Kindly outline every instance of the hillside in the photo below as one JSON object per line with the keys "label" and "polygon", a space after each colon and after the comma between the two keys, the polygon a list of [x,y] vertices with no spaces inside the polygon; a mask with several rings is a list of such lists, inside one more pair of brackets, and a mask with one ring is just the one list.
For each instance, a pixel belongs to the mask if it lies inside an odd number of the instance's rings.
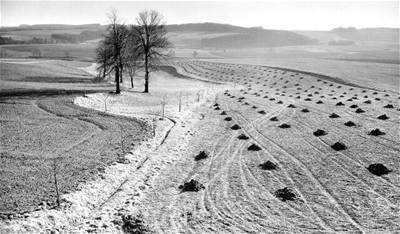
{"label": "hillside", "polygon": [[[197,23],[193,24],[166,25],[169,38],[177,48],[216,48],[220,49],[229,48],[260,47],[267,47],[293,45],[303,45],[316,43],[317,41],[295,33],[281,30],[265,30],[261,28],[248,28],[224,24],[208,23]],[[45,43],[77,43],[100,38],[106,27],[98,24],[90,24],[88,25],[38,25],[0,28],[0,36],[5,37],[9,37],[15,40],[20,40],[45,39]]]}
{"label": "hillside", "polygon": [[356,42],[382,42],[387,43],[398,44],[399,40],[400,30],[399,28],[366,28],[358,29],[353,27],[345,28],[340,27],[327,31],[293,31],[293,32],[312,38],[316,39],[323,43],[327,43],[331,41],[335,41],[348,40]]}
{"label": "hillside", "polygon": [[342,37],[350,40],[359,41],[376,41],[389,42],[398,43],[399,41],[399,37],[400,29],[398,28],[368,28],[358,29],[351,27],[347,28],[336,28],[330,31]]}

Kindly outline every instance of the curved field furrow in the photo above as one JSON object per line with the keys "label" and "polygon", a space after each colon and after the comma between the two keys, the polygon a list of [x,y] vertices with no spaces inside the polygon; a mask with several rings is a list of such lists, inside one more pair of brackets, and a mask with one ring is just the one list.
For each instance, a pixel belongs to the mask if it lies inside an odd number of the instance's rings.
{"label": "curved field furrow", "polygon": [[[251,192],[258,204],[254,202],[263,209],[271,210],[267,216],[262,217],[269,228],[273,227],[276,228],[283,222],[290,222],[284,226],[291,227],[291,230],[300,228],[317,231],[318,230],[333,230],[322,223],[319,223],[308,216],[304,216],[304,208],[302,202],[291,203],[287,205],[280,202],[273,194],[273,190],[288,186],[285,184],[278,182],[274,185],[273,183],[268,183],[269,187],[268,187],[260,183],[268,182],[268,180],[260,180],[255,177],[252,171],[256,167],[249,167],[244,160],[248,159],[249,155],[242,155],[241,160],[241,169],[240,169],[245,176],[242,177],[242,184],[251,184],[251,187],[243,188],[243,191],[247,191]],[[278,203],[279,207],[275,207]]]}
{"label": "curved field furrow", "polygon": [[[368,159],[361,161],[364,158],[358,159],[352,155],[347,154],[349,153],[342,152],[338,152],[335,154],[343,156],[342,159],[337,161],[341,162],[342,160],[346,160],[350,163],[344,163],[344,168],[351,166],[355,164],[357,168],[352,169],[359,172],[365,172],[363,178],[366,175],[368,175],[365,169],[369,160]],[[314,138],[309,139],[303,138],[308,143],[323,154],[327,154],[331,151],[329,143],[326,141],[334,142],[328,136],[323,139],[319,138]],[[373,178],[368,182],[364,179],[360,178],[362,183],[372,183],[378,180],[395,190],[390,194],[395,194],[400,193],[400,186],[390,181],[385,177],[373,177],[369,174],[369,178]],[[390,151],[377,149],[381,154],[385,154],[392,162],[392,163],[396,161],[397,155],[397,150],[393,152]],[[293,120],[292,121],[297,123],[296,127],[298,128],[302,126],[305,128],[299,130],[299,132],[312,132],[313,129],[304,122],[301,122]],[[381,189],[381,196],[386,196],[382,194],[387,193],[387,186]],[[374,190],[376,190],[378,185],[374,183]],[[319,143],[311,143],[313,140]],[[366,144],[373,144],[370,142],[366,142]],[[390,163],[390,161],[385,160],[386,163]],[[354,176],[354,172],[350,172],[353,174]],[[371,187],[371,185],[368,186]]]}
{"label": "curved field furrow", "polygon": [[[296,178],[292,176],[293,180],[296,184],[296,188],[303,193],[305,200],[309,199],[312,193],[314,197],[318,192],[329,200],[325,204],[335,204],[335,208],[339,208],[340,212],[337,216],[337,220],[326,220],[330,218],[323,215],[316,215],[325,222],[331,221],[336,222],[328,226],[338,228],[336,221],[342,219],[341,217],[346,217],[348,223],[342,226],[343,230],[352,230],[355,228],[359,231],[363,229],[358,222],[354,219],[337,199],[334,195],[329,192],[325,187],[299,159],[292,154],[291,154],[284,149],[273,141],[265,136],[252,126],[252,128],[248,130],[250,135],[265,148],[273,155],[279,155],[280,163],[285,166],[285,164],[289,163],[286,168],[290,168],[290,170],[295,170],[290,173],[292,174],[296,174]],[[237,119],[244,118],[237,114],[235,118]],[[309,193],[308,197],[304,194]],[[320,190],[318,191],[314,190],[317,188]],[[283,157],[282,153],[286,156],[287,157]],[[339,222],[343,224],[343,220]],[[300,171],[296,172],[296,170],[300,170]],[[306,189],[305,185],[308,185]],[[352,226],[347,226],[350,224]],[[245,122],[248,120],[244,120]]]}
{"label": "curved field furrow", "polygon": [[[262,150],[258,152],[247,151],[243,147],[238,154],[230,155],[234,160],[226,158],[227,169],[224,163],[219,164],[209,163],[216,168],[223,167],[222,174],[218,173],[217,185],[211,189],[218,189],[218,185],[226,192],[210,193],[210,199],[219,199],[214,205],[219,209],[240,214],[239,222],[251,229],[263,230],[298,231],[308,232],[312,230],[325,231],[359,232],[392,231],[399,229],[399,188],[400,178],[396,170],[400,167],[397,155],[400,150],[399,145],[398,97],[394,93],[353,85],[331,77],[327,77],[305,72],[253,65],[243,65],[202,61],[176,62],[177,67],[182,67],[186,74],[218,82],[224,82],[239,86],[240,90],[225,91],[224,96],[216,97],[224,112],[232,119],[227,126],[238,125],[241,129],[234,132],[243,133],[251,138],[247,142],[257,144]],[[280,202],[274,196],[273,192],[284,186],[294,189],[302,203],[296,202]],[[388,166],[390,170],[388,175],[376,176],[367,170],[366,166],[378,162]],[[277,163],[279,170],[263,171],[257,166],[267,160]],[[293,221],[293,225],[279,225],[274,222],[276,217],[283,217]],[[344,151],[335,151],[330,147],[336,142],[342,142],[349,148]],[[368,132],[377,128],[386,134],[378,136],[370,136]],[[327,131],[327,136],[316,137],[312,134],[318,129]],[[248,216],[254,218],[257,225],[247,223]],[[352,121],[356,124],[352,127],[343,125],[347,121]],[[338,118],[330,118],[331,113],[336,113]],[[229,216],[235,220],[237,216]]]}

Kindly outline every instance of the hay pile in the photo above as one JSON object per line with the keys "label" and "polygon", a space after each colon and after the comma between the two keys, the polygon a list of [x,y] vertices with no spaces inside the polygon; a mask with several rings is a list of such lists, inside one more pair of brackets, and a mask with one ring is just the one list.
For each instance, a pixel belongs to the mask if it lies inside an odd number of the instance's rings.
{"label": "hay pile", "polygon": [[242,134],[238,136],[238,139],[242,140],[246,140],[250,138],[244,134]]}
{"label": "hay pile", "polygon": [[202,151],[197,155],[196,155],[194,159],[196,160],[194,161],[198,161],[204,159],[208,157],[208,153],[206,151]]}
{"label": "hay pile", "polygon": [[278,119],[275,115],[275,117],[270,118],[270,121],[278,121]]}
{"label": "hay pile", "polygon": [[378,129],[373,129],[375,130],[371,130],[368,134],[368,135],[377,136],[384,135],[386,134]]}
{"label": "hay pile", "polygon": [[253,144],[249,146],[248,149],[250,151],[258,151],[262,149],[258,146],[259,145],[254,144]]}
{"label": "hay pile", "polygon": [[288,124],[284,123],[280,125],[277,127],[284,129],[292,127]]}
{"label": "hay pile", "polygon": [[358,106],[354,104],[349,107],[351,108],[357,108]]}
{"label": "hay pile", "polygon": [[340,116],[335,113],[333,113],[328,117],[331,118],[339,118]]}
{"label": "hay pile", "polygon": [[267,161],[261,164],[259,164],[259,167],[264,170],[275,170],[277,169],[277,165],[274,163],[270,161]]}
{"label": "hay pile", "polygon": [[240,125],[235,124],[230,128],[233,130],[238,130],[242,128],[239,126]]}
{"label": "hay pile", "polygon": [[340,142],[338,142],[334,143],[332,146],[331,144],[331,148],[337,151],[339,151],[347,149],[346,145]]}
{"label": "hay pile", "polygon": [[382,164],[378,163],[376,164],[372,164],[367,167],[368,171],[373,174],[377,176],[385,175],[391,172],[391,170],[390,170],[385,166]]}
{"label": "hay pile", "polygon": [[188,182],[186,182],[178,187],[181,191],[182,192],[196,192],[200,191],[200,190],[205,188],[204,185],[193,179],[192,179]]}
{"label": "hay pile", "polygon": [[365,111],[363,109],[359,108],[354,112],[357,113],[364,113]]}
{"label": "hay pile", "polygon": [[388,104],[383,107],[385,108],[393,108],[395,107],[391,104]]}
{"label": "hay pile", "polygon": [[318,129],[312,133],[314,134],[312,135],[319,137],[317,136],[322,136],[327,134],[324,130]]}
{"label": "hay pile", "polygon": [[282,201],[292,201],[296,199],[296,195],[292,190],[287,187],[286,187],[282,189],[278,189],[275,193],[275,196]]}
{"label": "hay pile", "polygon": [[349,127],[356,126],[356,124],[355,123],[351,121],[346,121],[348,122],[344,123],[344,125]]}
{"label": "hay pile", "polygon": [[227,117],[223,120],[227,121],[231,121],[233,119],[231,117]]}
{"label": "hay pile", "polygon": [[377,118],[381,120],[386,120],[390,118],[386,115],[384,114],[377,117]]}

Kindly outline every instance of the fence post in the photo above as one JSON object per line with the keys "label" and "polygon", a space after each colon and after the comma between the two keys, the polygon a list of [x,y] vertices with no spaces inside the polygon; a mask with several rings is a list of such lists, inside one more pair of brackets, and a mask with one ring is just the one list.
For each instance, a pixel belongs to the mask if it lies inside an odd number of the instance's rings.
{"label": "fence post", "polygon": [[182,93],[180,90],[179,95],[179,112],[181,112],[181,101],[182,97]]}

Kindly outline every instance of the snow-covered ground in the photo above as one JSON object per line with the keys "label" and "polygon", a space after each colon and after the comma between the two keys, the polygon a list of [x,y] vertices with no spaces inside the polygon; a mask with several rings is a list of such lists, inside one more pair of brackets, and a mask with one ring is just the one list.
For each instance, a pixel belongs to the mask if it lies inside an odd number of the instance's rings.
{"label": "snow-covered ground", "polygon": [[[230,86],[212,85],[203,82],[176,78],[163,72],[157,72],[153,77],[154,85],[151,86],[151,94],[146,94],[133,91],[123,92],[119,95],[113,95],[101,93],[87,95],[83,97],[78,97],[73,101],[77,105],[113,114],[138,118],[147,122],[154,128],[154,137],[141,145],[126,155],[127,162],[114,164],[106,169],[96,180],[82,183],[78,191],[68,194],[62,195],[62,206],[58,209],[42,210],[27,214],[25,218],[16,220],[6,221],[2,224],[0,232],[22,232],[45,232],[49,231],[70,232],[80,232],[94,230],[105,232],[118,232],[121,228],[120,224],[110,225],[116,220],[121,220],[121,215],[135,213],[140,200],[145,196],[147,190],[153,187],[152,182],[160,173],[182,157],[193,135],[195,123],[205,117],[196,111],[199,107],[211,105],[215,99],[215,95]],[[163,119],[161,110],[163,101],[165,103]],[[179,111],[179,102],[181,102],[181,111]]]}

